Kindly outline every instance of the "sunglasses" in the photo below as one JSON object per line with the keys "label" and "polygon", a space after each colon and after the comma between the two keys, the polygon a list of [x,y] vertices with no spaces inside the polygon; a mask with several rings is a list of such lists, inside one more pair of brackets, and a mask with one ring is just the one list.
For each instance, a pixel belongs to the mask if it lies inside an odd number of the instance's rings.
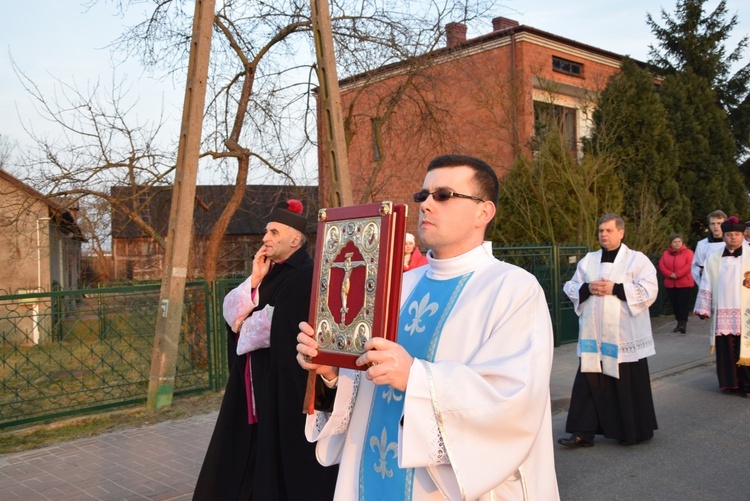
{"label": "sunglasses", "polygon": [[486,201],[481,198],[469,195],[461,194],[445,188],[439,188],[430,193],[426,188],[416,193],[414,193],[413,198],[415,202],[422,203],[431,195],[436,202],[443,202],[448,200],[453,197],[473,200],[481,202]]}

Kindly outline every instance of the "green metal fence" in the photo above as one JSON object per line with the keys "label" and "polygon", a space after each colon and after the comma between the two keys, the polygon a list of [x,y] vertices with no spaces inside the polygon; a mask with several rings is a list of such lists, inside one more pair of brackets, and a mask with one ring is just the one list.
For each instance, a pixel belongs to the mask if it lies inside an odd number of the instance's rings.
{"label": "green metal fence", "polygon": [[[0,428],[146,401],[159,296],[159,285],[147,285],[115,288],[0,296]],[[226,378],[226,346],[223,321],[220,317],[215,284],[203,282],[187,283],[175,386],[176,394],[223,388]]]}
{"label": "green metal fence", "polygon": [[520,267],[533,274],[539,282],[545,293],[553,325],[555,346],[576,341],[578,336],[578,323],[572,304],[562,291],[562,285],[574,274],[578,261],[589,251],[587,246],[529,246],[527,247],[497,247],[492,249],[495,257],[501,260]]}
{"label": "green metal fence", "polygon": [[[535,275],[545,293],[552,320],[555,337],[555,346],[577,341],[578,333],[578,319],[572,303],[562,291],[563,284],[572,277],[580,260],[588,251],[588,246],[530,246],[526,247],[493,247],[493,254],[499,259],[521,267]],[[673,313],[663,285],[663,278],[659,272],[659,294],[649,310],[652,317]],[[656,268],[660,256],[651,256],[650,258]],[[694,291],[694,298],[697,293],[697,287]]]}
{"label": "green metal fence", "polygon": [[[146,401],[160,288],[159,284],[0,296],[0,428],[41,421]],[[211,282],[191,282],[186,285],[184,309],[175,386],[175,394],[209,390],[220,391],[225,387],[228,374],[226,333],[222,310],[223,299],[227,292],[240,283],[240,278]],[[577,341],[578,322],[571,303],[562,291],[562,284],[572,276],[579,261],[588,250],[586,246],[547,246],[543,247],[500,247],[492,249],[497,258],[521,267],[535,275],[545,292],[553,323],[556,345]],[[652,316],[672,312],[662,287],[659,297],[651,309]]]}

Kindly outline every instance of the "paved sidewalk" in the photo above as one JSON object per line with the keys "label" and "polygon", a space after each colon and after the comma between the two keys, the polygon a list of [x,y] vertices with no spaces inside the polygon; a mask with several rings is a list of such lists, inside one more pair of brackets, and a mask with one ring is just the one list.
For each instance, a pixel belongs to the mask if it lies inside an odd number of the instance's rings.
{"label": "paved sidewalk", "polygon": [[[698,366],[713,363],[715,359],[709,352],[709,337],[710,321],[691,317],[687,323],[687,334],[673,333],[676,322],[670,315],[652,318],[652,330],[654,335],[656,355],[647,358],[652,381]],[[568,409],[571,389],[578,366],[575,343],[570,343],[555,349],[550,388],[553,413]]]}
{"label": "paved sidewalk", "polygon": [[[23,499],[27,501],[45,500],[66,501],[91,500],[111,501],[120,500],[190,500],[194,486],[217,415],[216,411],[203,415],[132,429],[120,430],[95,437],[64,442],[36,450],[0,455],[0,501]],[[713,363],[708,351],[708,321],[693,319],[688,323],[688,335],[671,333],[675,323],[671,316],[652,319],[657,355],[648,359],[653,380],[698,366]],[[578,363],[574,343],[555,348],[555,357],[550,386],[554,413],[567,409],[572,384]]]}
{"label": "paved sidewalk", "polygon": [[117,431],[91,438],[74,440],[36,450],[0,455],[0,499],[4,501],[22,499],[28,501],[44,500],[67,501],[90,500],[190,500],[218,412],[208,414],[136,428]]}

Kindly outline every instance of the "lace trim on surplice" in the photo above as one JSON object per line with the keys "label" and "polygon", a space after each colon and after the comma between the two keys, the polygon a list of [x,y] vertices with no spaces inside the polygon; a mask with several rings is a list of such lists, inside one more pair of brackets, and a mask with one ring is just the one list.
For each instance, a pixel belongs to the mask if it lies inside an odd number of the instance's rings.
{"label": "lace trim on surplice", "polygon": [[429,456],[430,457],[429,466],[433,466],[449,464],[450,462],[442,435],[436,421],[435,421],[433,426],[432,435],[433,437],[431,450]]}
{"label": "lace trim on surplice", "polygon": [[729,334],[738,335],[741,331],[741,311],[739,308],[733,309],[724,309],[718,308],[716,314],[716,320],[715,335],[725,335]]}
{"label": "lace trim on surplice", "polygon": [[626,342],[622,342],[619,344],[619,348],[622,353],[633,354],[637,353],[641,350],[649,348],[654,346],[654,341],[652,337],[642,338],[632,341]]}
{"label": "lace trim on surplice", "polygon": [[353,387],[351,397],[348,403],[347,408],[345,415],[334,431],[334,434],[339,434],[344,433],[347,431],[352,414],[361,378],[362,371],[356,371],[353,380]]}
{"label": "lace trim on surplice", "polygon": [[696,303],[694,308],[694,312],[701,315],[710,315],[712,308],[712,293],[705,289],[700,289],[697,296]]}
{"label": "lace trim on surplice", "polygon": [[648,300],[649,296],[647,289],[642,285],[635,282],[631,284],[633,285],[632,291],[634,294],[634,300],[635,304],[640,304],[645,302]]}

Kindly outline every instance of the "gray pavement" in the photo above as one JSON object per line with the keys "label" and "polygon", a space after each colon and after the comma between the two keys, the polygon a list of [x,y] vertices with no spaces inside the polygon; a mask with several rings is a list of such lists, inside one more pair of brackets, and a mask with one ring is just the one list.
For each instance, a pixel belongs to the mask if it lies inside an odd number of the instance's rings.
{"label": "gray pavement", "polygon": [[[213,412],[184,419],[103,434],[97,437],[68,441],[36,450],[0,455],[0,501],[22,499],[27,501],[44,500],[162,500],[189,501],[218,412]],[[708,351],[708,321],[689,320],[687,335],[671,333],[675,323],[672,318],[664,316],[652,319],[657,354],[649,359],[652,380],[656,380],[714,362]],[[550,386],[554,414],[567,411],[571,387],[578,363],[574,343],[556,348]]]}

